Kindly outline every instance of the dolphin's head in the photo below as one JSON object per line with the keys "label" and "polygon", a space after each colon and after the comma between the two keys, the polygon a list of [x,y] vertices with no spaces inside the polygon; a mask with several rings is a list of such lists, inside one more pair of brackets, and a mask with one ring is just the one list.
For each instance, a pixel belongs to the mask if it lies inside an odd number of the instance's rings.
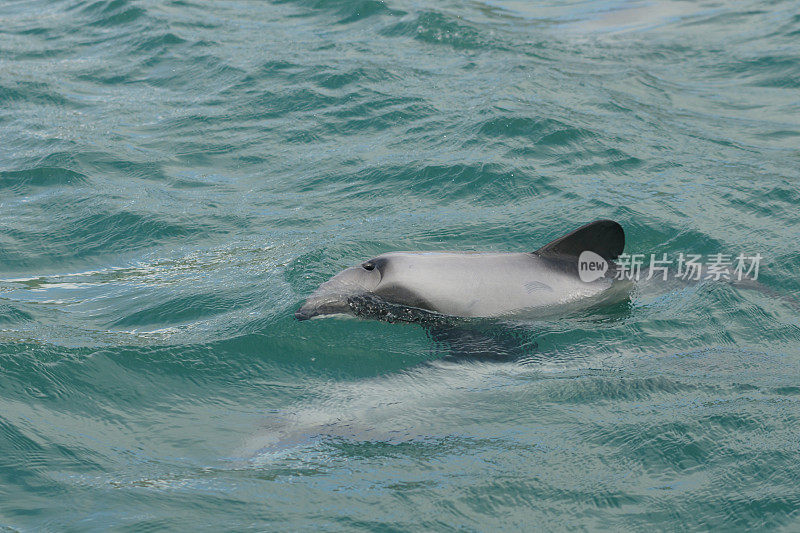
{"label": "dolphin's head", "polygon": [[311,295],[294,315],[299,320],[305,320],[317,316],[346,313],[353,314],[352,307],[352,302],[358,298],[372,295],[380,283],[382,276],[381,269],[385,260],[381,258],[376,258],[346,269],[325,282],[315,291]]}

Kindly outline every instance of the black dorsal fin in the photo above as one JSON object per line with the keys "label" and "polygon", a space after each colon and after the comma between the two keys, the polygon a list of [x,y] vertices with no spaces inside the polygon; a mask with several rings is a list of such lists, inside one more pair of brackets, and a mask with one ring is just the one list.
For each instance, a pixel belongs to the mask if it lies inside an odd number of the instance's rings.
{"label": "black dorsal fin", "polygon": [[623,252],[625,241],[623,228],[617,222],[610,220],[597,220],[581,227],[568,234],[557,239],[532,253],[547,258],[555,258],[564,259],[577,258],[583,251],[591,251],[610,261],[614,260]]}

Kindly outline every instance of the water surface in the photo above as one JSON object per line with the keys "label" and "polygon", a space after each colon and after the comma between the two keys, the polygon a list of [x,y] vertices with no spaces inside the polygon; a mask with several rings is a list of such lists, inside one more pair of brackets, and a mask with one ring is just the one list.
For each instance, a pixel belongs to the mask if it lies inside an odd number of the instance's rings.
{"label": "water surface", "polygon": [[[509,1],[423,3],[410,0],[160,1],[25,0],[0,5],[0,525],[13,530],[450,530],[543,529],[792,530],[800,529],[800,328],[796,310],[778,295],[799,296],[800,19],[795,1],[530,3]],[[293,321],[293,311],[318,284],[346,266],[391,250],[529,251],[595,218],[614,218],[627,229],[628,250],[644,253],[762,253],[761,291],[744,290],[723,282],[642,287],[628,303],[576,317],[530,322],[501,337],[497,351],[516,341],[507,358],[468,357],[416,326],[352,320]]]}

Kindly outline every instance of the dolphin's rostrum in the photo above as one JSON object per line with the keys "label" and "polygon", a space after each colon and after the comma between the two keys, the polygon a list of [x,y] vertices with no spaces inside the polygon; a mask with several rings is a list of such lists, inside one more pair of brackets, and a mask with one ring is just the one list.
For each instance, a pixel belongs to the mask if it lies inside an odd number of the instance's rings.
{"label": "dolphin's rostrum", "polygon": [[[320,286],[294,315],[300,320],[326,315],[343,314],[393,321],[418,321],[425,317],[443,315],[459,317],[509,317],[523,314],[552,313],[564,308],[596,303],[624,294],[630,283],[615,280],[616,266],[613,262],[624,250],[624,232],[619,224],[610,220],[599,220],[581,227],[531,253],[462,252],[396,252],[386,253],[344,270]],[[590,282],[581,281],[578,259],[583,252],[591,252],[609,263],[604,275]]]}

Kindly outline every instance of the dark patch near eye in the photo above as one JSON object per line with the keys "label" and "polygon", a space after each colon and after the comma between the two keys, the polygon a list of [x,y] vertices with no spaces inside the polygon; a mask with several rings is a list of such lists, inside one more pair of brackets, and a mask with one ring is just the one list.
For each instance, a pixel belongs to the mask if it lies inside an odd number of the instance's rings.
{"label": "dark patch near eye", "polygon": [[382,273],[384,268],[387,263],[387,258],[377,258],[375,259],[369,260],[365,262],[360,266],[366,270],[371,271],[376,269]]}

